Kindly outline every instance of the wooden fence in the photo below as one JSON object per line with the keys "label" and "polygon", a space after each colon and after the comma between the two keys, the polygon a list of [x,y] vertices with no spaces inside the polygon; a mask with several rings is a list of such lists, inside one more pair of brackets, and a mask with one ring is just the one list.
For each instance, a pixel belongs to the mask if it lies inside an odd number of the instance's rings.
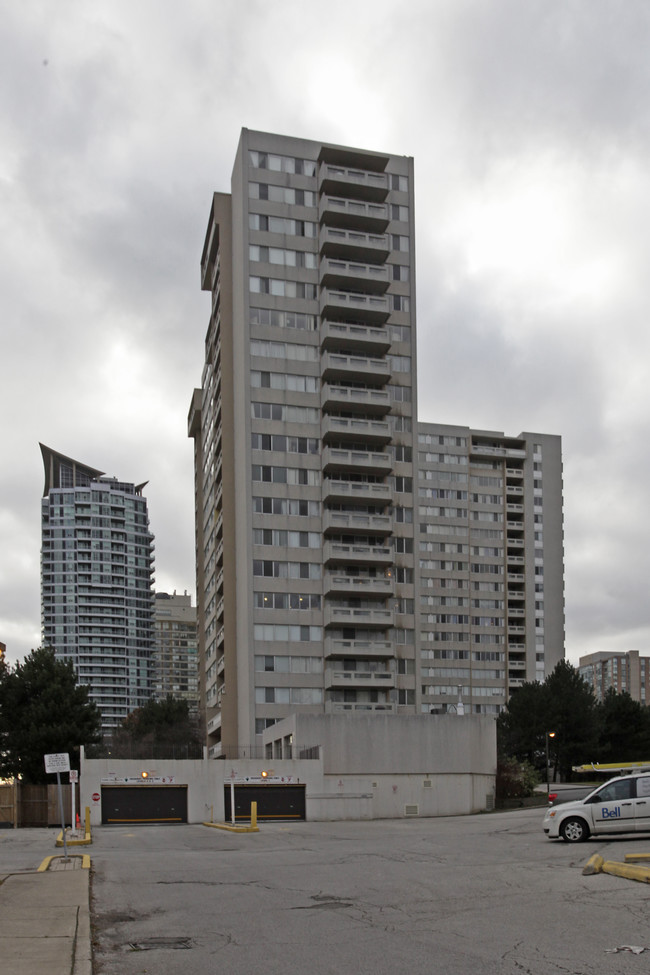
{"label": "wooden fence", "polygon": [[[57,784],[41,785],[26,785],[18,782],[18,784],[0,785],[0,828],[27,827],[55,827],[61,825]],[[65,825],[72,825],[71,814],[71,792],[70,787],[67,783],[62,786]],[[75,796],[78,798],[78,789]]]}

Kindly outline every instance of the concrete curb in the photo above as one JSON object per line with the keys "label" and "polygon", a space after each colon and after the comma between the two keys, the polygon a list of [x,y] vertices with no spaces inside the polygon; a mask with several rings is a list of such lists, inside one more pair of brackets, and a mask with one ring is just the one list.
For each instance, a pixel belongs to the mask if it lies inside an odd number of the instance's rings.
{"label": "concrete curb", "polygon": [[203,822],[202,825],[213,828],[239,833],[246,833],[259,832],[259,828],[257,826],[247,825],[248,826],[242,825],[211,822]]}
{"label": "concrete curb", "polygon": [[[65,862],[65,858],[58,855],[51,855],[44,859],[36,872],[45,872],[52,868],[52,864],[54,860]],[[90,856],[87,854],[79,855],[75,855],[75,859],[82,859],[81,869],[90,869],[91,863]]]}
{"label": "concrete curb", "polygon": [[[650,883],[650,854],[625,854],[626,862],[606,861],[599,854],[594,854],[588,861],[582,871],[583,875],[592,875],[598,873],[604,873],[644,883]],[[634,860],[646,861],[648,866],[635,865]]]}
{"label": "concrete curb", "polygon": [[[83,838],[78,837],[74,838],[71,836],[66,835],[66,846],[77,846],[90,845],[92,841],[90,830],[85,833]],[[61,831],[58,836],[55,845],[59,848],[63,847],[63,831]]]}

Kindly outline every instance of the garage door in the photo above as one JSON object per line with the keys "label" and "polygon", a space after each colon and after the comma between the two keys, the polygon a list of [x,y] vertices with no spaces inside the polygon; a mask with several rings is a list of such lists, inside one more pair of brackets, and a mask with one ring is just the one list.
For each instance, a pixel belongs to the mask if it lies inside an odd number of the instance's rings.
{"label": "garage door", "polygon": [[102,824],[124,824],[187,823],[187,786],[164,786],[140,785],[122,786],[102,786],[101,794],[102,812]]}
{"label": "garage door", "polygon": [[[235,821],[250,819],[251,802],[256,801],[258,820],[305,820],[305,785],[269,785],[235,785]],[[227,822],[231,822],[231,795],[230,786],[224,786],[225,818]]]}

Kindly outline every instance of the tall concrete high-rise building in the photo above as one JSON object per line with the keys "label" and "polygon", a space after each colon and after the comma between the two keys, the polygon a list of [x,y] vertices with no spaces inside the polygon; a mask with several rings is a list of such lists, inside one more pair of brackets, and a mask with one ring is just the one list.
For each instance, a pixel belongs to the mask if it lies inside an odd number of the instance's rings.
{"label": "tall concrete high-rise building", "polygon": [[[188,418],[188,435],[194,439],[197,591],[200,692],[211,757],[233,756],[261,743],[264,729],[292,713],[418,713],[444,709],[451,702],[446,690],[436,691],[431,658],[422,656],[421,626],[432,632],[425,596],[438,596],[438,574],[425,569],[426,589],[420,585],[420,562],[428,557],[429,526],[447,517],[421,510],[437,507],[420,495],[440,463],[427,458],[426,442],[417,445],[413,162],[412,158],[242,130],[229,193],[214,194],[201,263],[201,284],[212,295],[201,389],[194,390]],[[563,610],[552,625],[553,651],[534,629],[534,486],[531,480],[523,531],[526,565],[516,599],[513,578],[500,612],[501,634],[510,638],[485,681],[500,680],[501,694],[493,699],[477,691],[467,698],[475,711],[504,701],[523,676],[534,680],[562,650]],[[534,445],[548,441],[523,434],[516,465],[527,478],[537,462]],[[544,495],[559,505],[548,524],[561,520],[561,476],[549,461]],[[520,502],[518,489],[487,492],[501,497],[502,533],[506,531],[507,506]],[[501,545],[503,571],[513,568],[515,542],[512,507],[508,530],[513,546]],[[440,687],[467,685],[461,665],[441,676]],[[561,547],[553,558],[554,585],[562,588]],[[465,460],[475,458],[472,436],[466,431]],[[501,478],[514,477],[502,454]]]}
{"label": "tall concrete high-rise building", "polygon": [[188,429],[195,442],[197,583],[202,700],[207,712],[210,755],[217,756],[261,742],[262,729],[292,712],[387,711],[415,712],[414,679],[402,674],[402,661],[414,662],[416,649],[413,499],[413,420],[415,393],[413,159],[243,130],[233,172],[231,194],[214,194],[202,260],[202,287],[213,295],[202,387],[193,394]]}
{"label": "tall concrete high-rise building", "polygon": [[199,703],[198,688],[197,628],[196,608],[191,605],[191,597],[187,592],[180,594],[174,593],[156,592],[155,601],[154,695],[159,701],[169,696],[187,701],[190,713],[197,716]]}
{"label": "tall concrete high-rise building", "polygon": [[420,582],[422,711],[456,710],[459,702],[474,713],[500,713],[511,694],[526,681],[544,680],[564,655],[563,531],[561,442],[558,436],[524,433],[516,437],[459,426],[423,423],[418,424],[418,501]]}
{"label": "tall concrete high-rise building", "polygon": [[41,595],[43,645],[54,648],[57,656],[72,661],[81,684],[86,684],[101,713],[103,732],[110,732],[128,713],[144,704],[152,696],[152,660],[154,640],[152,575],[154,546],[142,484],[125,483],[41,445],[45,471],[45,483],[42,505]]}

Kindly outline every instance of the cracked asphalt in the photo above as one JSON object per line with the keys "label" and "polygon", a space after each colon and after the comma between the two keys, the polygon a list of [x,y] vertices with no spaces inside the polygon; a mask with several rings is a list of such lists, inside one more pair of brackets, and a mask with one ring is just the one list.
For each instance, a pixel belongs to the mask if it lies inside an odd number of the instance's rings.
{"label": "cracked asphalt", "polygon": [[580,975],[647,972],[648,953],[613,952],[620,945],[650,946],[650,886],[603,874],[583,878],[581,870],[592,853],[622,861],[627,852],[650,852],[650,835],[593,840],[576,846],[547,840],[541,829],[543,809],[528,809],[489,815],[453,818],[340,823],[262,824],[260,833],[240,835],[198,826],[104,828],[93,830],[92,881],[95,975],[211,975],[231,970],[240,975],[276,975],[298,972],[310,975],[424,973],[507,975]]}

